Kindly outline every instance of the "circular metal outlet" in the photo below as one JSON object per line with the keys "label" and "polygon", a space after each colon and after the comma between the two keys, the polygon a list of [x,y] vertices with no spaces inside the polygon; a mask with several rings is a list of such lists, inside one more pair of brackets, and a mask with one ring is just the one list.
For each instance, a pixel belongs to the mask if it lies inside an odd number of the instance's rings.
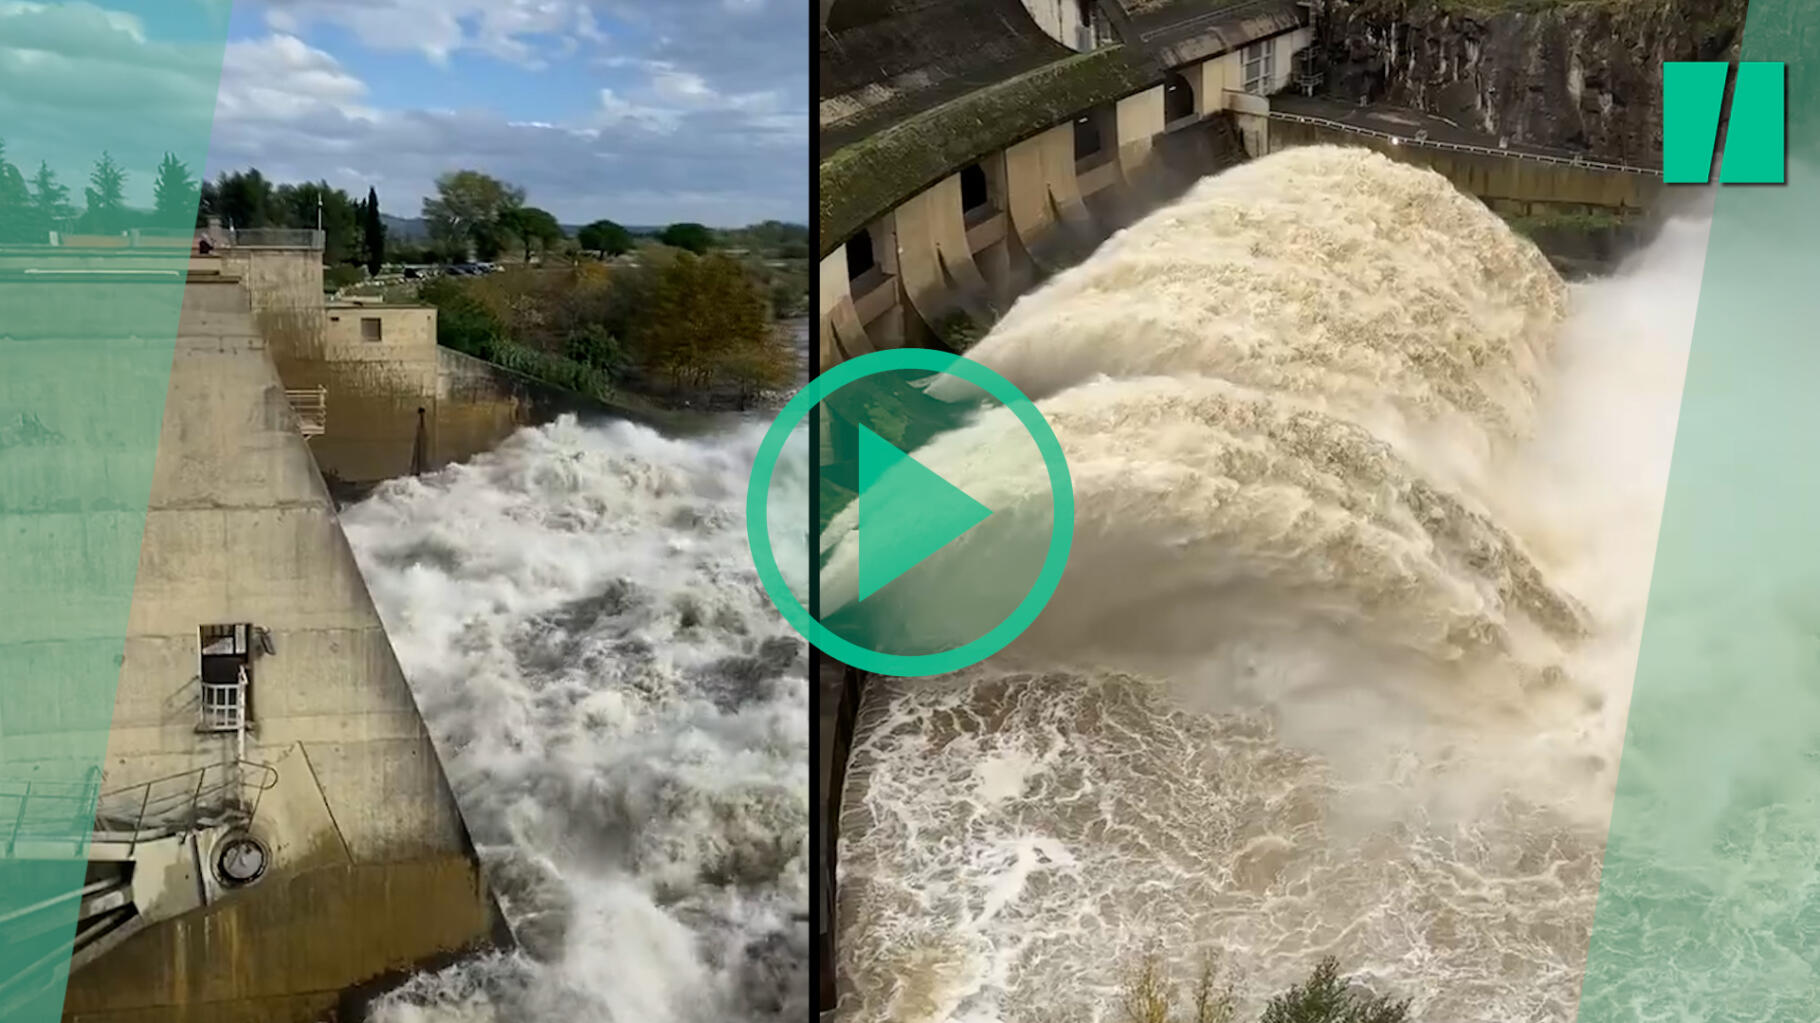
{"label": "circular metal outlet", "polygon": [[269,853],[265,846],[251,835],[237,834],[225,838],[218,848],[215,859],[217,875],[225,885],[242,886],[256,882],[266,871],[269,861]]}

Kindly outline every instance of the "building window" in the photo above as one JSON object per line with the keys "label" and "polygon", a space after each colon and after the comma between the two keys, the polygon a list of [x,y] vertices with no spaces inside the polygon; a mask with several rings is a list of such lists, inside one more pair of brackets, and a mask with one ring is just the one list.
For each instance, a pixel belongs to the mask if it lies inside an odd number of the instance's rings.
{"label": "building window", "polygon": [[874,256],[871,234],[869,230],[862,230],[846,242],[845,250],[848,267],[849,281],[857,280],[877,265]]}
{"label": "building window", "polygon": [[1195,116],[1195,95],[1187,78],[1178,73],[1170,76],[1165,85],[1164,103],[1165,107],[1165,123],[1171,124]]}
{"label": "building window", "polygon": [[383,339],[381,319],[376,317],[362,317],[361,322],[361,335],[364,342],[381,342]]}
{"label": "building window", "polygon": [[248,719],[252,673],[252,647],[255,632],[250,624],[202,625],[199,630],[200,645],[201,717],[198,730],[206,732],[237,732],[244,728]]}
{"label": "building window", "polygon": [[1264,40],[1245,47],[1242,52],[1243,70],[1243,91],[1256,95],[1265,95],[1272,91],[1274,76],[1274,59],[1275,45],[1274,40]]}
{"label": "building window", "polygon": [[1073,129],[1075,158],[1077,162],[1089,159],[1101,153],[1104,147],[1104,142],[1100,128],[1094,115],[1090,113],[1075,120]]}
{"label": "building window", "polygon": [[963,169],[960,174],[960,185],[962,209],[966,215],[988,210],[991,201],[988,179],[984,168],[976,162]]}

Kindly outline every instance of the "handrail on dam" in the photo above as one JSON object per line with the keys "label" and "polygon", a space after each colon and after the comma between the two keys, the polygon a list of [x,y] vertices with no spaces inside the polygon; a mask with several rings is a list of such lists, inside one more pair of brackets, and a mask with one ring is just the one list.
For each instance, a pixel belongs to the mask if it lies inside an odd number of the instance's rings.
{"label": "handrail on dam", "polygon": [[1539,153],[1533,151],[1495,148],[1426,138],[1424,133],[1411,137],[1329,119],[1272,110],[1268,115],[1270,119],[1321,127],[1385,140],[1395,144],[1511,159],[1521,159],[1586,169],[1655,176],[1663,174],[1661,168],[1649,168],[1614,162]]}
{"label": "handrail on dam", "polygon": [[21,841],[63,842],[80,835],[83,841],[114,841],[130,844],[197,826],[201,821],[248,820],[255,814],[262,794],[275,786],[279,772],[269,765],[245,760],[209,765],[105,793],[100,792],[98,779],[88,782],[17,782],[0,786],[0,820],[9,828],[4,842],[0,842],[0,858],[9,858],[18,852]]}

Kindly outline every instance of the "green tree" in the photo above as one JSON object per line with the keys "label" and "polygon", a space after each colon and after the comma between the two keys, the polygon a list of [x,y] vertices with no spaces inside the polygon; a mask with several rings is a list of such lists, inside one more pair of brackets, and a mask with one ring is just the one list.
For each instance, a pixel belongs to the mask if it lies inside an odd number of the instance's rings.
{"label": "green tree", "polygon": [[30,211],[34,232],[65,229],[68,223],[76,218],[76,211],[69,201],[70,193],[69,188],[61,184],[47,162],[41,161],[40,167],[30,181],[31,188]]}
{"label": "green tree", "polygon": [[582,249],[598,253],[604,258],[623,254],[633,249],[633,238],[628,230],[614,221],[604,219],[592,222],[579,230],[577,238]]}
{"label": "green tree", "polygon": [[104,152],[92,168],[85,194],[87,207],[84,218],[87,229],[105,233],[114,233],[124,228],[125,214],[124,192],[126,173],[108,152]]}
{"label": "green tree", "polygon": [[738,262],[718,254],[701,257],[685,254],[660,269],[638,322],[636,340],[641,360],[650,372],[667,378],[673,390],[704,386],[720,372],[729,358],[747,347],[763,343],[771,329],[764,297]]}
{"label": "green tree", "polygon": [[275,226],[274,215],[277,206],[274,186],[254,167],[245,171],[225,172],[219,176],[214,189],[215,207],[211,209],[229,226],[235,228],[259,228]]}
{"label": "green tree", "polygon": [[386,249],[386,231],[375,189],[370,187],[368,196],[361,211],[362,235],[362,247],[369,274],[377,275],[381,270],[385,261]]}
{"label": "green tree", "polygon": [[714,243],[714,234],[707,228],[699,223],[685,222],[668,225],[658,236],[661,243],[700,255],[707,253]]}
{"label": "green tree", "polygon": [[531,262],[534,249],[547,249],[566,237],[557,219],[547,211],[535,207],[521,206],[503,211],[499,220],[504,233],[518,240],[523,250],[525,263]]}
{"label": "green tree", "polygon": [[507,332],[504,324],[460,282],[445,277],[426,282],[419,292],[420,300],[438,309],[437,328],[438,344],[481,358],[491,358],[495,348],[506,340]]}
{"label": "green tree", "polygon": [[765,392],[781,390],[794,382],[798,371],[798,359],[785,339],[773,331],[734,346],[718,359],[718,378],[735,390],[740,410],[748,408],[752,400]]}
{"label": "green tree", "polygon": [[503,246],[505,234],[502,221],[509,218],[509,212],[523,206],[525,198],[524,190],[477,171],[460,170],[440,176],[436,182],[437,197],[423,199],[422,215],[429,223],[432,236],[440,245],[450,249],[472,247],[482,259],[492,259]]}
{"label": "green tree", "polygon": [[30,240],[32,236],[31,196],[25,178],[15,165],[6,160],[4,140],[0,140],[0,242],[20,243]]}
{"label": "green tree", "polygon": [[1372,993],[1340,977],[1337,960],[1330,958],[1322,959],[1309,979],[1297,987],[1271,1000],[1261,1018],[1261,1023],[1406,1023],[1410,1001],[1399,1001]]}
{"label": "green tree", "polygon": [[199,210],[200,190],[197,182],[190,174],[188,167],[173,154],[167,152],[159,166],[154,185],[154,208],[159,226],[177,226],[194,217]]}
{"label": "green tree", "polygon": [[316,229],[319,225],[324,232],[324,261],[328,266],[354,262],[359,258],[359,219],[355,202],[346,192],[331,186],[325,181],[278,185],[273,194],[271,226],[298,229]]}

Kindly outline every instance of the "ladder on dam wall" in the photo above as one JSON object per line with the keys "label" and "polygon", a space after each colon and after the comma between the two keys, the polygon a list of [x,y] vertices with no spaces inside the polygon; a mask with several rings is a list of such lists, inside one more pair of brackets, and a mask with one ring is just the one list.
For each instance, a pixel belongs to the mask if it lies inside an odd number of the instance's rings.
{"label": "ladder on dam wall", "polygon": [[0,974],[0,1019],[151,924],[196,909],[210,901],[209,866],[202,861],[220,838],[244,828],[254,819],[262,794],[277,783],[277,771],[269,765],[242,760],[207,766],[111,792],[100,792],[99,782],[0,782],[0,871],[67,870],[71,861],[87,863],[82,886],[30,904],[16,904],[0,889],[0,962],[30,961],[7,976]]}
{"label": "ladder on dam wall", "polygon": [[306,438],[323,435],[326,431],[327,406],[327,391],[325,387],[302,389],[285,389],[284,394],[298,420],[300,432]]}

